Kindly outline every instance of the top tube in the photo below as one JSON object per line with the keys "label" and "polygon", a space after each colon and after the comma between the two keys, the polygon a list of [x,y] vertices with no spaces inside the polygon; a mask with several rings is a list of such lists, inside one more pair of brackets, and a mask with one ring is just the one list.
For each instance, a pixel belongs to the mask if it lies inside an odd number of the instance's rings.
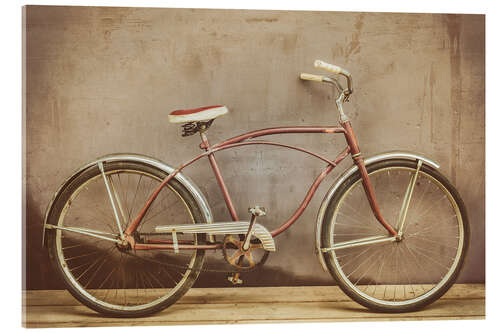
{"label": "top tube", "polygon": [[[237,136],[231,138],[214,145],[210,148],[219,148],[231,144],[240,142],[245,140],[268,135],[282,134],[311,133],[345,133],[345,129],[341,127],[335,126],[326,126],[321,127],[311,126],[295,126],[291,127],[280,127],[257,130],[250,132]],[[199,146],[203,149],[208,148],[202,144]]]}

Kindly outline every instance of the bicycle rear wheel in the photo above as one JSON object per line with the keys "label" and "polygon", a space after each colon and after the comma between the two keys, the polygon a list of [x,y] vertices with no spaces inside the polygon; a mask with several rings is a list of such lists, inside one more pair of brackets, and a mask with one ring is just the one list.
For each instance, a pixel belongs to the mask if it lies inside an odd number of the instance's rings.
{"label": "bicycle rear wheel", "polygon": [[[324,254],[328,269],[345,293],[362,305],[377,311],[392,312],[414,311],[435,301],[449,289],[456,279],[462,266],[468,245],[469,229],[465,207],[458,193],[448,180],[437,171],[423,164],[417,177],[409,204],[401,240],[367,244],[359,246],[353,246],[347,243],[376,236],[389,237],[388,233],[374,217],[364,191],[360,174],[356,173],[349,177],[341,186],[328,205],[322,231],[322,248],[332,249]],[[383,216],[396,231],[398,218],[401,213],[405,195],[409,190],[411,177],[416,173],[417,163],[413,161],[401,160],[391,160],[378,162],[368,166],[367,170]]]}
{"label": "bicycle rear wheel", "polygon": [[[94,165],[67,183],[54,203],[48,223],[65,229],[47,230],[49,254],[54,267],[61,277],[70,293],[81,302],[92,309],[106,315],[122,317],[134,317],[150,315],[169,306],[179,299],[194,283],[203,264],[204,251],[200,250],[181,251],[177,253],[171,250],[133,250],[121,247],[110,239],[117,239],[120,235],[104,179],[99,167]],[[163,171],[145,163],[126,161],[115,161],[102,164],[108,183],[115,196],[122,230],[125,230],[128,224],[135,217],[157,185],[168,175]],[[200,208],[186,188],[173,178],[162,190],[144,217],[134,236],[136,242],[149,243],[173,242],[171,236],[154,234],[154,226],[161,225],[205,222]],[[204,240],[204,235],[191,235],[178,235],[179,243],[201,244]],[[78,232],[73,230],[88,231],[101,238]]]}

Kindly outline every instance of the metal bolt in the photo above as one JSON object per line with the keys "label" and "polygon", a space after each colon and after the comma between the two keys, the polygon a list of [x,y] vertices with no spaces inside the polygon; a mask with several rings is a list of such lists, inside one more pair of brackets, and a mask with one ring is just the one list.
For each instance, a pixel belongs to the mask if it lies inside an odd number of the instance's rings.
{"label": "metal bolt", "polygon": [[264,207],[254,206],[256,207],[251,207],[248,209],[249,213],[250,213],[255,216],[265,216],[266,214],[266,209]]}

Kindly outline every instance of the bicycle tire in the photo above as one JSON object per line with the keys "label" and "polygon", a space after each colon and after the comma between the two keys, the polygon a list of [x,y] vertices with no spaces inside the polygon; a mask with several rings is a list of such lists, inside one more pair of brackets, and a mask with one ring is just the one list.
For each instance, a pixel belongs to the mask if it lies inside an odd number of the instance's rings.
{"label": "bicycle tire", "polygon": [[[183,273],[178,270],[176,274],[169,268],[161,267],[159,263],[155,265],[158,260],[170,259],[171,250],[146,252],[136,251],[134,256],[130,256],[113,245],[107,250],[101,250],[96,244],[100,241],[92,239],[92,245],[86,240],[75,241],[75,236],[68,236],[71,232],[51,229],[47,231],[47,244],[52,265],[70,293],[84,305],[106,316],[121,317],[138,317],[147,316],[162,310],[173,304],[189,290],[196,280],[203,264],[205,254],[203,250],[194,250],[185,260],[189,260],[189,268]],[[48,224],[63,226],[66,220],[70,223],[76,220],[83,225],[82,219],[77,208],[73,215],[68,215],[74,207],[76,201],[80,199],[82,212],[88,213],[102,211],[101,207],[92,209],[84,207],[84,202],[94,200],[98,205],[107,199],[104,188],[98,185],[103,178],[99,169],[97,165],[87,169],[64,185],[49,214]],[[146,198],[152,192],[144,185],[149,178],[152,188],[168,175],[165,172],[154,166],[145,163],[132,161],[104,162],[104,171],[111,179],[119,177],[121,183],[116,185],[118,193],[123,193],[135,186],[131,179],[139,178],[132,206],[128,212],[129,218],[134,217],[137,209],[141,208],[144,201],[134,207],[138,192]],[[179,207],[185,206],[185,216],[191,216],[191,223],[205,223],[201,209],[187,189],[174,178],[160,193],[166,193],[162,202],[159,195],[144,218],[142,223],[150,223],[153,228],[153,222],[143,222],[148,219],[156,221],[152,214],[157,214],[154,207],[156,201],[162,206],[164,201],[178,198]],[[112,263],[92,264],[79,268],[68,260],[77,257],[73,261],[83,260],[81,256],[65,257],[64,251],[81,251],[92,246],[108,256],[103,261],[112,261]],[[86,277],[87,288],[83,287],[84,282],[77,280],[77,275],[88,274],[93,271],[93,276],[103,276],[109,274],[105,281],[96,289],[97,283]],[[115,290],[116,298],[121,291],[124,297],[123,304],[115,304],[107,300]],[[198,244],[205,242],[205,234],[189,235]],[[118,271],[123,271],[122,290],[118,282],[108,282],[118,277]],[[100,266],[114,268],[110,273],[99,273]],[[70,239],[72,246],[62,246],[63,242],[69,242]],[[174,256],[172,260],[182,260],[183,256]],[[160,279],[169,276],[172,281],[168,282]],[[90,193],[86,196],[82,193],[90,189]],[[127,199],[122,196],[123,203],[125,207]],[[133,294],[134,283],[138,295]],[[99,220],[92,217],[90,224]],[[87,253],[90,262],[93,255]],[[128,177],[128,182],[125,186],[125,177]],[[102,290],[105,296],[98,296]],[[142,256],[140,260],[136,258],[138,254]],[[154,256],[153,259],[147,259],[149,255]],[[163,214],[157,218],[164,219]],[[105,203],[111,208],[110,202]],[[105,240],[101,244],[108,244]],[[142,288],[138,287],[142,281]],[[106,213],[112,212],[110,208]],[[70,265],[74,266],[72,271]]]}
{"label": "bicycle tire", "polygon": [[[416,311],[440,298],[455,282],[463,265],[469,242],[469,225],[465,206],[454,186],[438,171],[424,164],[421,168],[415,186],[415,191],[420,191],[420,197],[412,197],[404,230],[403,239],[399,242],[391,242],[334,250],[323,253],[328,270],[339,286],[351,299],[364,306],[375,311],[392,313]],[[342,241],[348,240],[348,232],[352,239],[363,238],[363,233],[374,235],[374,229],[383,235],[389,234],[374,218],[362,188],[361,174],[357,171],[343,182],[328,204],[322,227],[322,248],[330,248]],[[375,190],[376,197],[384,217],[394,228],[402,201],[393,200],[403,198],[411,175],[417,169],[417,162],[405,160],[383,160],[366,167]],[[348,196],[358,198],[350,217],[341,213],[343,207],[349,207],[346,200]],[[447,215],[452,209],[456,216],[440,219],[437,208]],[[431,205],[422,213],[420,209],[425,204]],[[364,261],[360,260],[370,249]],[[406,182],[402,180],[408,171]],[[440,231],[429,234],[435,228]],[[370,215],[370,218],[358,218]],[[447,257],[455,253],[454,257]],[[450,242],[444,245],[445,240]]]}

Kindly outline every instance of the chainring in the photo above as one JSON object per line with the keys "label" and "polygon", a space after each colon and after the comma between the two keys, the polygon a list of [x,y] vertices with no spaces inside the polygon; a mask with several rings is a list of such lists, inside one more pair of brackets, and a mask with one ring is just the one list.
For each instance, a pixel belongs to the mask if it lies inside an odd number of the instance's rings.
{"label": "chainring", "polygon": [[251,240],[249,249],[245,251],[243,248],[244,239],[244,235],[226,235],[224,238],[222,250],[224,258],[227,262],[239,271],[248,271],[252,270],[256,267],[264,264],[269,255],[269,251],[264,250],[262,243],[256,238],[252,238]]}

